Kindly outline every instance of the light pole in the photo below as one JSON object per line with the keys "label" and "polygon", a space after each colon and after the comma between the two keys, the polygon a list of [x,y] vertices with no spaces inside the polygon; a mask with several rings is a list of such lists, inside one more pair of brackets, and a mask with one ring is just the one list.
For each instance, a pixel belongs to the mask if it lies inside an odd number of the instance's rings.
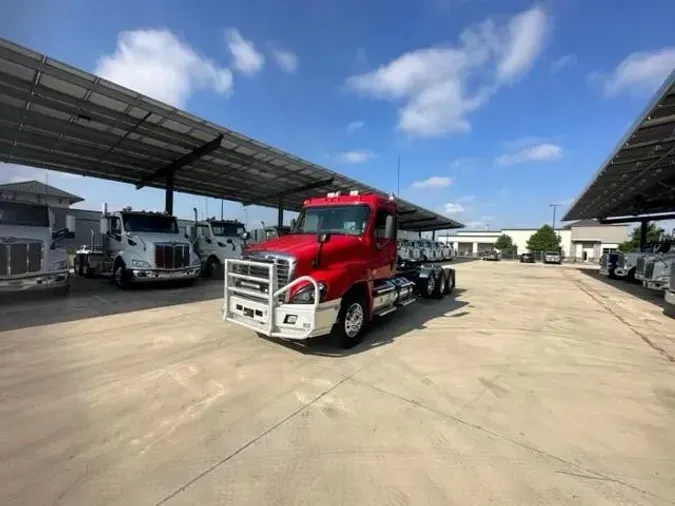
{"label": "light pole", "polygon": [[553,219],[552,223],[553,227],[553,230],[555,230],[556,218],[556,213],[557,207],[559,207],[562,205],[560,204],[548,204],[550,205],[548,206],[553,208]]}

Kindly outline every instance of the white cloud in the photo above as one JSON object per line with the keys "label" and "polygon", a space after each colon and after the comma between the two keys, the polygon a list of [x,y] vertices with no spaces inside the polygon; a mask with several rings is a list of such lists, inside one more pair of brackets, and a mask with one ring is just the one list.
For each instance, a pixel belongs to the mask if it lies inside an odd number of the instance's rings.
{"label": "white cloud", "polygon": [[443,212],[448,215],[452,215],[461,214],[465,210],[463,206],[461,204],[457,203],[450,203],[450,202],[445,204],[443,208]]}
{"label": "white cloud", "polygon": [[460,43],[456,46],[433,47],[411,51],[376,69],[364,74],[353,76],[347,79],[347,88],[364,95],[404,103],[399,110],[398,128],[407,133],[429,137],[470,131],[471,125],[467,118],[468,114],[484,106],[492,95],[503,85],[513,82],[529,70],[540,53],[548,22],[545,12],[538,7],[513,16],[506,27],[499,27],[491,18],[467,29],[460,35]]}
{"label": "white cloud", "polygon": [[488,226],[487,225],[484,221],[476,220],[474,221],[470,221],[465,224],[465,226],[469,229],[484,229]]}
{"label": "white cloud", "polygon": [[226,31],[227,45],[234,59],[234,67],[244,75],[251,76],[261,71],[264,66],[266,61],[264,55],[256,50],[255,46],[252,41],[245,39],[236,28],[228,28]]}
{"label": "white cloud", "polygon": [[478,164],[478,160],[474,158],[470,157],[464,157],[453,160],[449,165],[451,170],[457,170],[467,174],[472,172],[476,169]]}
{"label": "white cloud", "polygon": [[536,7],[512,17],[508,25],[508,34],[507,49],[499,64],[498,75],[503,81],[511,81],[521,76],[531,68],[543,45],[548,23],[547,14],[540,8]]}
{"label": "white cloud", "polygon": [[292,52],[287,50],[275,49],[272,53],[277,63],[285,72],[290,73],[294,73],[297,71],[299,64],[299,60],[296,54]]}
{"label": "white cloud", "polygon": [[509,141],[503,143],[505,149],[509,151],[513,151],[535,146],[535,145],[549,142],[546,138],[542,137],[534,136],[527,136],[521,138],[514,141]]}
{"label": "white cloud", "polygon": [[34,180],[50,184],[60,182],[58,180],[80,178],[81,176],[74,174],[15,164],[0,162],[0,183],[10,183]]}
{"label": "white cloud", "polygon": [[362,121],[354,121],[347,124],[346,129],[349,132],[353,132],[360,129],[364,127],[365,123]]}
{"label": "white cloud", "polygon": [[413,188],[418,189],[438,189],[445,188],[451,185],[453,181],[452,178],[443,176],[433,176],[427,179],[415,182],[412,185]]}
{"label": "white cloud", "polygon": [[94,73],[118,84],[177,107],[184,107],[192,94],[198,89],[209,89],[226,95],[233,89],[233,76],[230,70],[204,58],[187,44],[179,39],[168,30],[138,30],[122,32],[118,35],[117,46],[113,54],[100,58]]}
{"label": "white cloud", "polygon": [[358,164],[363,163],[370,159],[374,156],[373,152],[369,150],[351,150],[353,151],[348,151],[341,154],[341,158],[343,162],[350,164]]}
{"label": "white cloud", "polygon": [[470,203],[474,201],[475,201],[476,197],[473,195],[464,195],[466,196],[461,196],[457,199],[459,203]]}
{"label": "white cloud", "polygon": [[565,208],[570,206],[574,201],[576,199],[572,198],[566,198],[568,199],[564,199],[557,202],[555,203]]}
{"label": "white cloud", "polygon": [[576,64],[577,60],[576,55],[570,53],[554,61],[551,66],[551,74],[554,74],[567,67]]}
{"label": "white cloud", "polygon": [[482,216],[481,215],[480,220],[484,222],[489,222],[494,220],[494,217],[492,216]]}
{"label": "white cloud", "polygon": [[500,167],[511,166],[528,162],[538,162],[555,161],[561,159],[563,155],[563,148],[557,145],[548,143],[543,143],[528,147],[514,153],[509,153],[498,156],[495,160],[495,166]]}
{"label": "white cloud", "polygon": [[590,76],[592,80],[598,80],[602,82],[604,94],[608,96],[614,96],[624,93],[638,93],[655,91],[675,68],[675,47],[652,52],[634,52],[626,58],[609,74],[601,73],[594,73]]}

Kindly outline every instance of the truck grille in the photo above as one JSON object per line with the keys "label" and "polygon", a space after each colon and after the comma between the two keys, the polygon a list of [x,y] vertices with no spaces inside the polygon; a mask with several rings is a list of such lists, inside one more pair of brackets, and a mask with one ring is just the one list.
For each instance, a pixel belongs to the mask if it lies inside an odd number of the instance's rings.
{"label": "truck grille", "polygon": [[178,269],[187,267],[190,265],[189,250],[189,245],[175,244],[155,244],[155,259],[156,267],[162,269]]}
{"label": "truck grille", "polygon": [[654,261],[651,261],[646,264],[646,266],[644,270],[644,277],[649,280],[652,279],[654,271],[655,263]]}
{"label": "truck grille", "polygon": [[[271,255],[259,256],[252,255],[242,256],[242,260],[248,260],[257,262],[272,263],[276,263],[276,270],[277,274],[275,291],[289,283],[291,275],[291,263],[288,259],[275,257]],[[267,278],[268,272],[266,268],[248,265],[236,264],[232,270],[233,273],[257,277]],[[283,299],[284,295],[279,298]]]}
{"label": "truck grille", "polygon": [[642,256],[637,259],[636,268],[636,275],[643,275],[645,270],[646,265],[646,261],[644,256]]}
{"label": "truck grille", "polygon": [[611,255],[616,255],[616,267],[620,267],[623,268],[625,264],[625,256],[624,254],[619,252],[620,253],[613,254]]}
{"label": "truck grille", "polygon": [[9,276],[20,275],[38,272],[42,269],[42,265],[43,247],[42,242],[26,242],[6,244],[0,244],[0,276]]}

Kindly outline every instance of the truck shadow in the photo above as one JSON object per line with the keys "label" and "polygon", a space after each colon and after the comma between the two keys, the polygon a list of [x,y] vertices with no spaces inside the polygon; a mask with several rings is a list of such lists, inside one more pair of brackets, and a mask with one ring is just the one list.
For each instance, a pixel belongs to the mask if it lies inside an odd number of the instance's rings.
{"label": "truck shadow", "polygon": [[25,292],[0,294],[0,331],[7,331],[52,324],[61,323],[144,310],[219,299],[223,298],[223,283],[220,279],[206,280],[199,280],[192,286],[171,282],[133,286],[128,290],[119,290],[109,280],[74,277],[70,294],[65,297],[48,292]]}
{"label": "truck shadow", "polygon": [[325,336],[300,342],[296,341],[289,341],[273,338],[264,338],[301,354],[338,358],[365,352],[392,343],[398,338],[412,331],[426,328],[426,323],[439,317],[456,318],[468,315],[470,311],[458,311],[469,306],[469,302],[458,299],[466,293],[466,289],[456,288],[451,295],[445,297],[441,300],[430,300],[420,299],[416,302],[391,314],[376,320],[360,344],[350,349],[344,350],[330,338]]}
{"label": "truck shadow", "polygon": [[579,269],[580,272],[589,277],[595,279],[608,285],[616,288],[630,295],[651,303],[661,308],[665,314],[672,316],[673,309],[665,302],[663,292],[659,292],[647,289],[637,282],[631,282],[620,279],[611,279],[606,276],[600,274],[598,271],[589,269]]}

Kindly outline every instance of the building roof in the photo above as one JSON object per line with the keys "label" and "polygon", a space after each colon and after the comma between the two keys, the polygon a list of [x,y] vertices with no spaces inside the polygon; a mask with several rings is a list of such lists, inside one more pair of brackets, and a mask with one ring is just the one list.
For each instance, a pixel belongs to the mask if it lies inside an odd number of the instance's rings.
{"label": "building roof", "polygon": [[0,190],[8,190],[20,193],[35,195],[40,195],[57,198],[66,199],[72,204],[84,201],[84,199],[80,197],[55,187],[36,180],[29,180],[31,181],[26,181],[0,184]]}
{"label": "building roof", "polygon": [[581,220],[570,223],[563,226],[562,229],[566,230],[570,230],[577,227],[596,227],[619,226],[627,226],[624,224],[605,224],[601,223],[596,219],[584,219],[586,220]]}
{"label": "building roof", "polygon": [[[382,191],[195,116],[6,40],[0,39],[0,154],[0,161],[10,162],[133,184],[138,188],[145,186],[164,188],[168,185],[176,191],[250,204],[277,207],[282,200],[284,209],[299,212],[305,199],[321,193],[356,190],[384,195]],[[399,200],[400,228],[420,231],[459,228],[463,225],[452,219],[409,202]]]}
{"label": "building roof", "polygon": [[562,221],[596,218],[602,219],[614,217],[635,216],[675,211],[675,71],[673,71],[640,116],[566,213]]}

